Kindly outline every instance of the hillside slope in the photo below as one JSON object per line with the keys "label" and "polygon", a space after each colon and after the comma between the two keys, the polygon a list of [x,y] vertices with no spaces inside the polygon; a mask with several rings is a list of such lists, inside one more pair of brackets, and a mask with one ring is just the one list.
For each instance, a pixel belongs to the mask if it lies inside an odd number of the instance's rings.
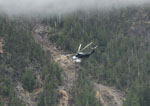
{"label": "hillside slope", "polygon": [[[76,64],[71,61],[71,56],[68,55],[63,51],[56,48],[55,45],[48,41],[47,36],[48,33],[50,28],[48,26],[40,24],[37,24],[35,27],[33,35],[37,42],[41,44],[41,45],[45,51],[50,51],[52,56],[53,56],[54,61],[58,63],[64,70],[64,75],[62,75],[64,80],[64,84],[58,88],[60,89],[58,90],[63,90],[69,95],[67,99],[66,100],[70,99],[69,100],[69,102],[67,104],[65,100],[63,101],[60,100],[60,104],[59,106],[63,106],[63,104],[61,104],[62,103],[65,103],[65,106],[72,106],[72,104],[69,104],[71,100],[72,97],[70,93],[72,89],[74,81],[75,81],[75,73],[79,70],[80,66],[79,64]],[[95,87],[95,89],[99,94],[98,93],[97,97],[104,106],[122,106],[123,95],[119,90],[99,84],[95,83],[97,82],[92,81]],[[45,34],[40,34],[43,33]]]}
{"label": "hillside slope", "polygon": [[[0,16],[0,106],[75,106],[149,106],[150,102],[150,62],[149,64],[150,56],[150,8],[145,6],[146,7],[138,7],[118,9],[113,9],[110,11],[105,12],[101,11],[85,12],[81,11],[64,16],[47,17],[43,19],[39,19],[35,20],[18,18],[14,19],[10,19],[6,16]],[[98,46],[95,53],[90,58],[83,60],[80,64],[76,64],[71,61],[71,54],[75,52],[79,43],[80,44],[85,45],[93,40],[94,46]],[[84,52],[90,52],[90,47],[89,50]]]}

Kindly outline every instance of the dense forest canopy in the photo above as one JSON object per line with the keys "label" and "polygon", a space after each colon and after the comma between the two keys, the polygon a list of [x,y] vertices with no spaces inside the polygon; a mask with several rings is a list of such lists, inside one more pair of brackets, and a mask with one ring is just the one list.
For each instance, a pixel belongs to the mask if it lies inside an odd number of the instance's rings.
{"label": "dense forest canopy", "polygon": [[149,27],[150,27],[148,23],[150,19],[149,14],[150,16],[150,9],[145,7],[146,8],[134,7],[136,8],[119,9],[115,9],[109,12],[97,12],[87,13],[79,12],[67,17],[62,17],[60,20],[59,17],[48,19],[44,22],[49,25],[53,27],[56,32],[54,37],[50,35],[49,40],[55,43],[60,47],[60,45],[63,49],[71,51],[76,52],[77,48],[80,43],[84,45],[92,41],[99,47],[96,52],[88,61],[86,60],[81,63],[82,65],[93,78],[102,83],[113,85],[117,86],[120,89],[127,89],[127,95],[125,103],[124,101],[124,106],[149,106],[149,91],[150,87],[149,82],[149,59],[150,55],[149,54],[150,50],[149,33]]}
{"label": "dense forest canopy", "polygon": [[36,78],[34,78],[34,72],[39,69],[42,73],[42,76],[44,80],[44,91],[40,94],[38,106],[48,106],[46,105],[55,106],[58,101],[58,94],[57,89],[62,83],[61,72],[63,71],[53,60],[49,53],[44,52],[41,46],[36,42],[32,36],[32,30],[35,23],[39,21],[41,24],[45,24],[51,27],[48,37],[49,42],[53,42],[58,47],[64,50],[72,53],[76,52],[79,44],[85,45],[92,41],[98,46],[96,53],[87,60],[83,60],[81,64],[81,70],[79,70],[76,81],[73,87],[73,103],[77,106],[98,106],[100,105],[94,96],[95,92],[92,87],[88,78],[88,76],[100,83],[116,87],[126,92],[125,100],[123,106],[149,106],[150,98],[150,65],[149,61],[150,57],[150,43],[149,30],[150,26],[149,22],[150,18],[150,9],[147,7],[133,7],[135,8],[114,9],[106,12],[102,11],[86,12],[80,11],[70,14],[67,16],[61,16],[47,17],[43,19],[34,20],[30,19],[10,19],[5,16],[0,16],[0,37],[4,39],[4,45],[3,47],[4,53],[0,55],[0,106],[4,104],[3,98],[5,98],[10,106],[24,106],[24,103],[18,98],[14,88],[15,84],[17,80],[21,80],[24,88],[30,92],[32,92],[34,88],[38,87],[38,84],[36,84]]}

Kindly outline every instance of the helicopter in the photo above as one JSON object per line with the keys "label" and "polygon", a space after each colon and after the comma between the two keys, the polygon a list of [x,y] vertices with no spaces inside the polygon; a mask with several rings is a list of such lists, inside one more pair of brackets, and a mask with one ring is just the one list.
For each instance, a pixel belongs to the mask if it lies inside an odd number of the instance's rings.
{"label": "helicopter", "polygon": [[93,44],[93,42],[90,42],[90,43],[86,45],[82,50],[81,47],[81,43],[79,46],[78,50],[76,54],[72,56],[72,61],[78,63],[82,62],[81,61],[81,59],[87,58],[91,57],[89,56],[91,55],[96,51],[94,50],[98,47],[97,46],[93,47],[91,52],[85,53],[81,52],[84,50],[89,47],[89,46]]}

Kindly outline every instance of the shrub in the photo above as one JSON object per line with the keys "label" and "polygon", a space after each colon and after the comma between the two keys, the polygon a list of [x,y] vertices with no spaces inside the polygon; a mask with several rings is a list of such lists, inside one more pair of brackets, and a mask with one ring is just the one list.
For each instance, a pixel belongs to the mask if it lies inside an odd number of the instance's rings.
{"label": "shrub", "polygon": [[26,71],[22,76],[22,80],[23,88],[31,92],[34,88],[36,83],[35,78],[34,78],[31,70],[26,70]]}

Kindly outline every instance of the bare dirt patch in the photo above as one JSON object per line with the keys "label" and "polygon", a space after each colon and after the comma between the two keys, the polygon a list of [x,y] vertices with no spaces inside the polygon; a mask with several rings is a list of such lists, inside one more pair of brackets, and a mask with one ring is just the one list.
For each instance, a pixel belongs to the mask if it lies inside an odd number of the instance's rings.
{"label": "bare dirt patch", "polygon": [[[77,68],[78,70],[79,65],[75,64],[71,61],[71,56],[67,56],[65,52],[62,50],[57,49],[56,46],[47,40],[47,36],[49,31],[47,31],[47,29],[51,29],[46,26],[41,24],[37,24],[35,27],[34,32],[34,37],[37,42],[42,46],[45,51],[50,51],[51,54],[55,62],[57,63],[63,68],[64,72],[62,76],[64,80],[64,81],[63,85],[59,87],[59,92],[61,95],[60,91],[63,91],[63,95],[60,97],[59,106],[71,106],[70,102],[72,98],[71,93],[72,87],[75,80],[75,75]],[[94,83],[94,89],[97,91],[96,96],[100,101],[103,105],[104,106],[122,106],[123,94],[122,92],[114,88],[106,86],[99,84],[95,83],[97,82],[92,81],[93,85]]]}

